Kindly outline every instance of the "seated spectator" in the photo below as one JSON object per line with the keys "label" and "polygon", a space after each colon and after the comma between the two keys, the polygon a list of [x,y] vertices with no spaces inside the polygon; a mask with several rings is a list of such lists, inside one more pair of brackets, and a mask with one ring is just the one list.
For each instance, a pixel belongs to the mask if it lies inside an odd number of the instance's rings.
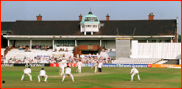
{"label": "seated spectator", "polygon": [[4,63],[4,60],[1,60],[1,63]]}
{"label": "seated spectator", "polygon": [[27,52],[31,52],[31,50],[29,48]]}
{"label": "seated spectator", "polygon": [[25,52],[29,51],[28,50],[28,47],[26,47]]}
{"label": "seated spectator", "polygon": [[26,47],[29,47],[27,44]]}
{"label": "seated spectator", "polygon": [[55,58],[54,59],[57,63],[57,58]]}
{"label": "seated spectator", "polygon": [[40,44],[39,48],[40,50],[42,46]]}
{"label": "seated spectator", "polygon": [[41,50],[44,50],[46,48],[43,46],[42,45]]}
{"label": "seated spectator", "polygon": [[105,61],[106,59],[107,58],[102,59]]}
{"label": "seated spectator", "polygon": [[12,59],[11,57],[8,61],[8,63],[12,63]]}
{"label": "seated spectator", "polygon": [[21,46],[20,45],[19,50],[23,50],[23,47]]}
{"label": "seated spectator", "polygon": [[22,48],[25,49],[25,46],[22,45]]}
{"label": "seated spectator", "polygon": [[40,47],[37,45],[36,48],[37,49]]}
{"label": "seated spectator", "polygon": [[103,48],[105,53],[105,50],[107,50],[105,46]]}
{"label": "seated spectator", "polygon": [[56,49],[52,52],[56,52],[57,50],[57,48],[54,48]]}
{"label": "seated spectator", "polygon": [[62,48],[60,48],[59,52],[62,51]]}
{"label": "seated spectator", "polygon": [[65,52],[68,52],[68,48],[67,47]]}
{"label": "seated spectator", "polygon": [[18,61],[16,59],[14,63],[18,63]]}
{"label": "seated spectator", "polygon": [[65,54],[63,54],[63,57],[65,57]]}
{"label": "seated spectator", "polygon": [[48,49],[46,45],[45,48],[46,52]]}
{"label": "seated spectator", "polygon": [[49,46],[47,46],[47,49],[49,49]]}
{"label": "seated spectator", "polygon": [[29,48],[27,47],[26,46],[25,52],[31,52]]}
{"label": "seated spectator", "polygon": [[32,45],[32,49],[35,49],[37,47],[34,45]]}

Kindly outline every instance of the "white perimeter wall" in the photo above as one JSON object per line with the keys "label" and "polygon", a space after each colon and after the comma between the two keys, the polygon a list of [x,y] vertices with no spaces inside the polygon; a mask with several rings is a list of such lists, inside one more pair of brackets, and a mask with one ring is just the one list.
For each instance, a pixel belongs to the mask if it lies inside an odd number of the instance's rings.
{"label": "white perimeter wall", "polygon": [[5,48],[1,48],[1,56],[2,54],[4,58],[4,52]]}
{"label": "white perimeter wall", "polygon": [[155,58],[171,59],[180,59],[181,57],[181,43],[143,43],[131,42],[135,44],[132,44],[132,57],[140,58],[140,57],[144,58],[142,57]]}

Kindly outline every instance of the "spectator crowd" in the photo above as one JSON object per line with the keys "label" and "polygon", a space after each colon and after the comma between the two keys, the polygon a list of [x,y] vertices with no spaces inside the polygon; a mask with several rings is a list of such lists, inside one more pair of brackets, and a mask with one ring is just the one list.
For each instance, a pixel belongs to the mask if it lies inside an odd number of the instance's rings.
{"label": "spectator crowd", "polygon": [[101,56],[100,57],[96,56],[91,56],[77,57],[79,58],[68,56],[70,57],[66,57],[63,55],[62,57],[46,56],[47,57],[36,56],[32,59],[29,57],[19,58],[13,57],[8,59],[4,58],[1,58],[1,63],[17,63],[21,64],[26,63],[57,63],[61,60],[67,60],[67,63],[77,63],[79,59],[80,61],[81,59],[82,63],[96,63],[98,61],[102,61],[102,63],[111,63],[111,59],[109,58],[105,58]]}

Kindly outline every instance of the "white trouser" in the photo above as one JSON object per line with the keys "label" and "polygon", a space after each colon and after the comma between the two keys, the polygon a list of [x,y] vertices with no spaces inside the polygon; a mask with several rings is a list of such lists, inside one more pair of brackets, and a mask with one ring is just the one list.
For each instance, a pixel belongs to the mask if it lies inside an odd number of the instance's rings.
{"label": "white trouser", "polygon": [[95,66],[95,73],[97,73],[97,66]]}
{"label": "white trouser", "polygon": [[138,80],[140,80],[139,73],[134,73],[131,75],[131,81],[133,81],[133,76],[136,74],[137,74]]}
{"label": "white trouser", "polygon": [[80,74],[81,72],[81,67],[78,67],[77,69]]}
{"label": "white trouser", "polygon": [[31,82],[32,80],[32,76],[28,73],[24,73],[22,76],[21,80],[23,80],[25,75],[28,75],[30,79]]}
{"label": "white trouser", "polygon": [[74,78],[72,74],[70,73],[65,73],[63,76],[62,82],[63,81],[64,81],[66,75],[69,75],[72,79],[73,82],[74,80]]}
{"label": "white trouser", "polygon": [[63,75],[64,73],[64,67],[60,67],[60,70],[61,74],[59,75]]}
{"label": "white trouser", "polygon": [[47,81],[48,76],[46,75],[38,75],[38,80],[40,83],[40,77],[43,77],[41,76],[45,77],[44,81]]}

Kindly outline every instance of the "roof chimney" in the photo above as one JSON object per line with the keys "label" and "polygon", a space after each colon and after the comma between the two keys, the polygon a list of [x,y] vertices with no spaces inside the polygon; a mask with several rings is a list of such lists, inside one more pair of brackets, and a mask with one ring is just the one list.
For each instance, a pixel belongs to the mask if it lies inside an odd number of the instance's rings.
{"label": "roof chimney", "polygon": [[39,16],[35,16],[37,17],[37,21],[42,21],[42,17],[40,13]]}
{"label": "roof chimney", "polygon": [[107,14],[106,19],[108,21],[110,16],[108,15],[110,14]]}
{"label": "roof chimney", "polygon": [[82,19],[82,15],[80,13],[79,20],[80,22]]}
{"label": "roof chimney", "polygon": [[153,20],[154,16],[152,11],[151,14],[150,12],[148,16],[149,20]]}

